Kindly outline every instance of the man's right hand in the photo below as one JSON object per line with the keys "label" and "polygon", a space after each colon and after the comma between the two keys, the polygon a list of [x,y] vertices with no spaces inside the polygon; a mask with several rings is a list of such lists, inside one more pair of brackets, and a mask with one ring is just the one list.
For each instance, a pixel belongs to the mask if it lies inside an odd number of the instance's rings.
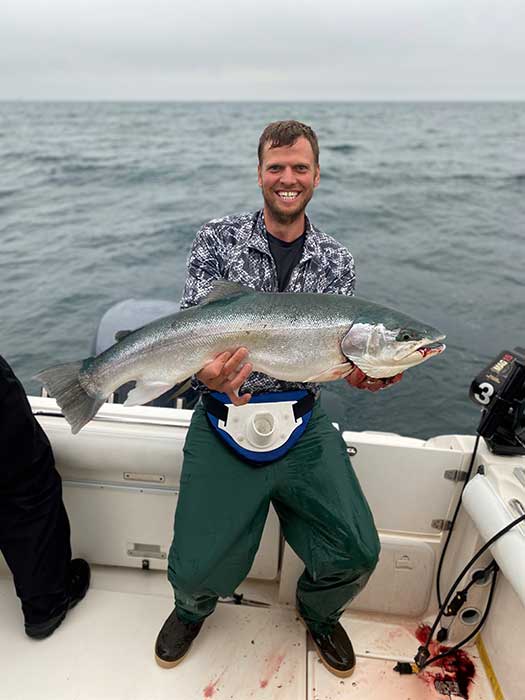
{"label": "man's right hand", "polygon": [[238,391],[253,369],[250,363],[243,364],[249,353],[247,348],[242,347],[233,352],[227,351],[220,354],[207,364],[203,368],[196,376],[206,387],[213,391],[217,391],[227,394],[233,404],[237,406],[244,405],[249,402],[251,395],[249,393],[239,396]]}

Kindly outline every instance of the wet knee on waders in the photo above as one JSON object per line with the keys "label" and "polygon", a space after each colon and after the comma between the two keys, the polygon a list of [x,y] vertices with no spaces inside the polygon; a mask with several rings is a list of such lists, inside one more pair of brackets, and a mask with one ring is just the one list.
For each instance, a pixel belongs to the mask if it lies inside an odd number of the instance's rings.
{"label": "wet knee on waders", "polygon": [[362,544],[356,543],[355,537],[349,537],[345,542],[345,547],[349,568],[353,569],[360,575],[368,575],[372,573],[376,567],[379,559],[380,549],[380,542],[376,533],[375,537],[369,539],[366,545]]}

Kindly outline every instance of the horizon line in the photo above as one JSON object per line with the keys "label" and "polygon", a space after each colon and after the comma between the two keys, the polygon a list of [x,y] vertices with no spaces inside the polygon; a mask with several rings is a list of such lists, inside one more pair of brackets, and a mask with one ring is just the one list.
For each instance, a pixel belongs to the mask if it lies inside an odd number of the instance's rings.
{"label": "horizon line", "polygon": [[103,97],[91,98],[70,98],[32,97],[4,98],[0,97],[0,103],[47,103],[129,103],[206,104],[317,104],[322,103],[357,104],[387,103],[391,104],[408,103],[423,103],[427,104],[444,103],[475,103],[479,104],[488,103],[525,103],[525,97],[521,98],[368,98],[364,99],[358,98],[345,99],[339,98],[307,99],[246,99],[228,98],[224,99],[184,98],[175,99],[169,98],[107,98]]}

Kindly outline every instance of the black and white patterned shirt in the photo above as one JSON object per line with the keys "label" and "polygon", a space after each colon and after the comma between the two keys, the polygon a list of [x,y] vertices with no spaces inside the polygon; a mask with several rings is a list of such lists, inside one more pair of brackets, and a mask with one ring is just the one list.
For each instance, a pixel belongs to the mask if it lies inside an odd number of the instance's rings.
{"label": "black and white patterned shirt", "polygon": [[[212,220],[200,228],[197,234],[188,257],[187,276],[180,307],[182,309],[198,304],[208,295],[214,280],[223,279],[239,283],[259,291],[278,292],[277,270],[269,248],[263,212],[259,211]],[[285,291],[353,295],[355,283],[354,261],[349,251],[333,238],[313,226],[306,216],[305,241],[301,259],[291,274]],[[319,385],[311,383],[305,384],[280,381],[258,372],[252,372],[241,388],[240,394],[248,392],[254,394],[305,389],[318,394]],[[202,391],[208,390],[200,383],[196,383],[197,388]]]}

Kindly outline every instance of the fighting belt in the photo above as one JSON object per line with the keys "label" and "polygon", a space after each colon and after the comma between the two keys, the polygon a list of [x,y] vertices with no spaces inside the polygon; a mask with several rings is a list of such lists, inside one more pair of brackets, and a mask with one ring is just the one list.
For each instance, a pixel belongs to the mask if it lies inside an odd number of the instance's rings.
{"label": "fighting belt", "polygon": [[233,405],[227,395],[219,392],[205,393],[202,398],[209,422],[219,437],[243,459],[257,466],[262,466],[283,456],[296,444],[306,429],[316,400],[314,395],[304,390],[297,391],[264,393],[253,396],[248,404],[237,406]]}

